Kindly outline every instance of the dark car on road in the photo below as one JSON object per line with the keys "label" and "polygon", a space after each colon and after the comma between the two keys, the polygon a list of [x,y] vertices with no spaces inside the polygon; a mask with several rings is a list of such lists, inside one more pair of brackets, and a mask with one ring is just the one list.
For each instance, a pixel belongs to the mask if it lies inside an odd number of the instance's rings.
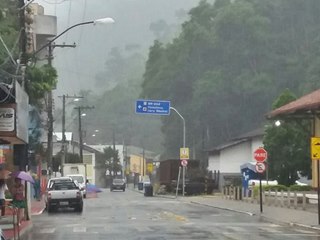
{"label": "dark car on road", "polygon": [[110,191],[116,190],[120,190],[125,191],[126,185],[125,180],[123,179],[113,179],[112,183],[110,187]]}

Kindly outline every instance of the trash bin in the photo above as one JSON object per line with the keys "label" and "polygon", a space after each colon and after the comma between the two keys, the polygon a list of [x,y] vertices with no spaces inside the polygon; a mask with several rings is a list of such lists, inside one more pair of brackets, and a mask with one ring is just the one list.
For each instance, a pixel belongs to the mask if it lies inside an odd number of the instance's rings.
{"label": "trash bin", "polygon": [[139,182],[138,185],[138,190],[143,190],[143,182]]}
{"label": "trash bin", "polygon": [[148,185],[144,187],[144,196],[151,196],[152,198],[153,194],[153,186],[152,185]]}

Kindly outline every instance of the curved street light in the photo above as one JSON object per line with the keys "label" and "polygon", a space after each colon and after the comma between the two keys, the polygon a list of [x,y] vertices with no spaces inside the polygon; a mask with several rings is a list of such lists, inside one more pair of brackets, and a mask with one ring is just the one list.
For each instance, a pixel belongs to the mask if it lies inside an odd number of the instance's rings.
{"label": "curved street light", "polygon": [[103,18],[90,21],[84,22],[79,23],[69,27],[69,28],[66,29],[58,35],[52,39],[47,42],[46,44],[41,47],[36,51],[32,54],[34,55],[38,54],[40,51],[49,46],[53,42],[61,36],[70,30],[76,27],[84,25],[93,24],[93,25],[100,24],[111,24],[115,23],[114,19],[109,17],[105,18]]}
{"label": "curved street light", "polygon": [[[76,27],[84,25],[93,24],[93,25],[98,24],[108,24],[116,22],[111,18],[107,18],[98,19],[91,21],[83,22],[73,25],[69,27],[59,34],[52,39],[51,39],[45,44],[33,53],[32,58],[33,56],[36,60],[35,56],[41,51],[47,47],[49,47],[48,65],[51,66],[52,62],[52,51],[54,47],[53,47],[52,43],[61,36],[70,30]],[[52,140],[53,136],[53,123],[52,104],[53,106],[52,99],[52,91],[51,89],[48,93],[48,117],[49,121],[47,147],[47,159],[49,168],[51,168],[52,164],[52,160],[53,142]],[[80,144],[80,150],[82,145],[82,144],[82,140]],[[81,122],[81,117],[79,113],[79,118]],[[83,159],[83,157],[81,154],[81,159]],[[51,175],[51,173],[48,174]]]}

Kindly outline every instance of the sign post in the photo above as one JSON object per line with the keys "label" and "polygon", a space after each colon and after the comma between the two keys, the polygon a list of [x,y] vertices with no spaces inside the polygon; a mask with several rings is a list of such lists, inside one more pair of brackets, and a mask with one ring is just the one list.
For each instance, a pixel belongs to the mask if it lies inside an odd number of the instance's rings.
{"label": "sign post", "polygon": [[141,114],[162,115],[169,115],[170,113],[170,101],[154,100],[137,100],[136,103],[136,113]]}
{"label": "sign post", "polygon": [[259,180],[260,204],[260,211],[262,214],[263,210],[262,187],[262,175],[265,171],[266,170],[266,166],[264,162],[267,158],[267,152],[264,148],[260,147],[254,151],[254,158],[257,162],[255,168],[257,173],[259,173]]}
{"label": "sign post", "polygon": [[[170,106],[170,101],[156,100],[138,100],[136,101],[135,112],[138,114],[160,115],[170,115],[170,110],[171,110],[175,111],[182,120],[183,122],[183,149],[185,149],[186,143],[186,126],[184,117],[178,112],[178,110],[173,107]],[[182,167],[182,178],[183,182],[182,191],[183,197],[185,194],[185,169],[187,165],[187,162],[183,162]],[[188,158],[182,158],[180,157],[181,160],[188,160],[189,158],[189,148],[188,151]]]}
{"label": "sign post", "polygon": [[[312,137],[311,140],[311,159],[317,161],[317,188],[318,198],[319,200],[320,198],[320,175],[319,177],[320,172],[319,167],[320,169],[319,159],[320,161],[320,137]],[[320,225],[320,202],[318,199],[318,224]]]}
{"label": "sign post", "polygon": [[189,152],[189,148],[186,148],[184,145],[183,148],[180,148],[180,158],[183,172],[183,176],[181,177],[183,177],[182,181],[183,180],[182,194],[184,197],[185,193],[185,171],[187,164],[188,166]]}

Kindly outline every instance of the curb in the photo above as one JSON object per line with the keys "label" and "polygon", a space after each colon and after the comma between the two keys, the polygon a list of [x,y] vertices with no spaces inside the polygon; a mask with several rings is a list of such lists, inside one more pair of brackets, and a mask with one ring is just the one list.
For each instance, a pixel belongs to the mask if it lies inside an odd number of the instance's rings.
{"label": "curb", "polygon": [[298,223],[297,223],[292,222],[288,224],[291,226],[296,226],[298,227],[310,229],[320,231],[320,227],[312,226],[307,225]]}
{"label": "curb", "polygon": [[210,207],[218,209],[230,211],[239,213],[244,214],[251,216],[254,216],[255,214],[256,213],[249,212],[238,210],[233,209],[224,207],[220,207],[207,204],[193,201],[190,201],[190,203],[199,205],[203,206]]}
{"label": "curb", "polygon": [[[24,233],[25,234],[33,228],[33,224],[31,221],[30,224],[24,228],[25,229],[20,230],[19,234],[20,238],[23,237]],[[9,240],[14,240],[14,236],[11,237],[13,238],[9,238]]]}
{"label": "curb", "polygon": [[175,199],[179,200],[179,199],[173,196],[157,195],[153,195],[156,197],[170,199],[174,200]]}
{"label": "curb", "polygon": [[44,208],[37,212],[33,213],[31,213],[31,216],[36,216],[40,215],[44,212],[45,208],[44,206]]}

